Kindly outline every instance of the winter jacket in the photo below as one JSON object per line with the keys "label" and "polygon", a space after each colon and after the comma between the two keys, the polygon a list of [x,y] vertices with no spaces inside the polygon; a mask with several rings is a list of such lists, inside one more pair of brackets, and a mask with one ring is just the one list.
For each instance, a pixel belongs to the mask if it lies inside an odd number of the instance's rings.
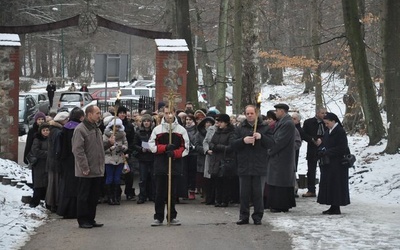
{"label": "winter jacket", "polygon": [[[105,166],[105,155],[104,150],[112,146],[109,142],[103,143],[103,138],[100,130],[95,124],[91,123],[85,119],[85,120],[76,127],[72,139],[72,151],[75,157],[75,176],[80,177],[87,178],[100,177],[104,176]],[[89,175],[83,175],[83,171],[89,171]]]}
{"label": "winter jacket", "polygon": [[197,158],[197,172],[202,173],[204,172],[204,167],[205,163],[206,153],[204,150],[203,146],[203,142],[205,138],[207,131],[205,127],[205,122],[204,120],[197,125],[197,130],[198,130],[195,136],[195,149],[197,152],[198,153]]}
{"label": "winter jacket", "polygon": [[[166,148],[169,143],[169,132],[170,124],[163,118],[160,125],[156,126],[153,130],[149,142],[150,150],[155,153],[154,160],[154,175],[167,175],[169,166],[169,158],[166,153]],[[175,145],[175,150],[173,151],[172,164],[172,175],[182,175],[183,172],[182,157],[184,157],[188,154],[189,150],[189,138],[186,129],[182,126],[178,124],[176,116],[174,121],[171,125],[171,129],[172,135],[171,144]]]}
{"label": "winter jacket", "polygon": [[149,128],[147,131],[142,125],[136,132],[135,134],[134,141],[134,154],[136,158],[140,161],[154,161],[154,155],[149,148],[147,152],[143,152],[143,146],[142,148],[143,142],[147,144],[149,140],[151,135],[152,131],[153,128]]}
{"label": "winter jacket", "polygon": [[255,141],[255,145],[249,144],[245,144],[243,140],[246,136],[252,136],[254,131],[254,126],[250,124],[246,119],[236,128],[235,137],[232,146],[237,155],[237,159],[238,173],[239,176],[267,176],[267,140],[266,133],[267,135],[268,126],[263,124],[261,119],[258,119],[257,128],[257,132],[261,134],[261,139]]}
{"label": "winter jacket", "polygon": [[46,169],[46,165],[48,149],[48,139],[47,137],[45,138],[39,134],[37,134],[33,141],[33,143],[31,148],[31,152],[37,159],[37,163],[32,166],[32,177],[34,189],[35,188],[47,187],[48,181],[48,175]]}
{"label": "winter jacket", "polygon": [[230,159],[235,160],[235,155],[232,149],[231,144],[235,137],[234,133],[236,128],[230,123],[226,128],[220,129],[222,128],[217,128],[209,144],[210,149],[214,152],[210,155],[210,159],[209,174],[217,174],[220,166],[220,161],[224,159]]}
{"label": "winter jacket", "polygon": [[[115,136],[115,145],[111,146],[111,147],[106,149],[105,152],[105,164],[118,165],[122,163],[124,163],[125,157],[124,152],[127,151],[128,147],[128,143],[127,141],[125,132],[117,130]],[[104,132],[103,137],[103,143],[106,144],[113,133],[112,129],[111,129],[107,127]]]}
{"label": "winter jacket", "polygon": [[295,135],[296,129],[294,124],[290,115],[286,114],[287,115],[283,117],[276,123],[274,133],[272,136],[269,136],[269,144],[270,150],[268,150],[268,165],[267,184],[274,186],[283,187],[293,187],[294,183],[295,173]]}

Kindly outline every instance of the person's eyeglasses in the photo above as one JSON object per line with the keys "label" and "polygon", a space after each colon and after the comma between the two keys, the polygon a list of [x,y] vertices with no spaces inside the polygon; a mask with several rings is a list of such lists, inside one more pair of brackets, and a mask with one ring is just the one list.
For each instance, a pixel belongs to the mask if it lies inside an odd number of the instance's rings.
{"label": "person's eyeglasses", "polygon": [[142,122],[152,122],[149,120],[145,120]]}

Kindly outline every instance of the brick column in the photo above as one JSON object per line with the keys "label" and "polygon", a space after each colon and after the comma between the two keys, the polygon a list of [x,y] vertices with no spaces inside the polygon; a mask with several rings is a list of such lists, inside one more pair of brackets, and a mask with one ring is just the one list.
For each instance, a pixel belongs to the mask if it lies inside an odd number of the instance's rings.
{"label": "brick column", "polygon": [[184,109],[186,101],[187,81],[187,53],[188,49],[185,40],[181,39],[156,39],[157,48],[156,57],[156,96],[155,100],[156,102],[155,106],[162,101],[167,104],[168,100],[166,97],[171,90],[177,94],[175,101],[175,107],[179,109]]}
{"label": "brick column", "polygon": [[19,95],[19,46],[0,46],[0,58],[1,66],[3,69],[0,73],[0,153],[0,157],[18,162],[18,125],[19,119],[18,115]]}

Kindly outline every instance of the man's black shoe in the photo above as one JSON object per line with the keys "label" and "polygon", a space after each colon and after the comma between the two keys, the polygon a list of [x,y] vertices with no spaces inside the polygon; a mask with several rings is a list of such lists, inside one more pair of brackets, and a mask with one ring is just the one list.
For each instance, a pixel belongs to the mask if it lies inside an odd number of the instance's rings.
{"label": "man's black shoe", "polygon": [[79,225],[79,229],[80,228],[88,229],[93,228],[93,225],[89,223],[83,223]]}
{"label": "man's black shoe", "polygon": [[100,223],[96,223],[96,222],[91,225],[94,227],[101,227],[105,224]]}
{"label": "man's black shoe", "polygon": [[137,204],[141,204],[145,203],[145,201],[141,199],[140,198],[137,202]]}
{"label": "man's black shoe", "polygon": [[237,221],[236,224],[239,225],[249,224],[249,220],[247,219],[241,219]]}
{"label": "man's black shoe", "polygon": [[262,224],[261,220],[255,220],[254,223],[254,225],[262,225]]}

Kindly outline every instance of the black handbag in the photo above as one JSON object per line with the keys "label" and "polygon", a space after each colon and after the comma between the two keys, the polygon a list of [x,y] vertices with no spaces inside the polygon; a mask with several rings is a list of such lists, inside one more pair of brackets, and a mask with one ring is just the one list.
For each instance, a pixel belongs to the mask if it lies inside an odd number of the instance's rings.
{"label": "black handbag", "polygon": [[226,148],[224,151],[224,158],[220,160],[219,166],[218,177],[229,176],[234,176],[236,173],[236,163],[235,159],[230,158],[226,158]]}
{"label": "black handbag", "polygon": [[349,168],[353,167],[356,160],[356,159],[355,155],[351,154],[346,154],[348,155],[344,155],[343,160],[342,158],[341,165],[344,167]]}

